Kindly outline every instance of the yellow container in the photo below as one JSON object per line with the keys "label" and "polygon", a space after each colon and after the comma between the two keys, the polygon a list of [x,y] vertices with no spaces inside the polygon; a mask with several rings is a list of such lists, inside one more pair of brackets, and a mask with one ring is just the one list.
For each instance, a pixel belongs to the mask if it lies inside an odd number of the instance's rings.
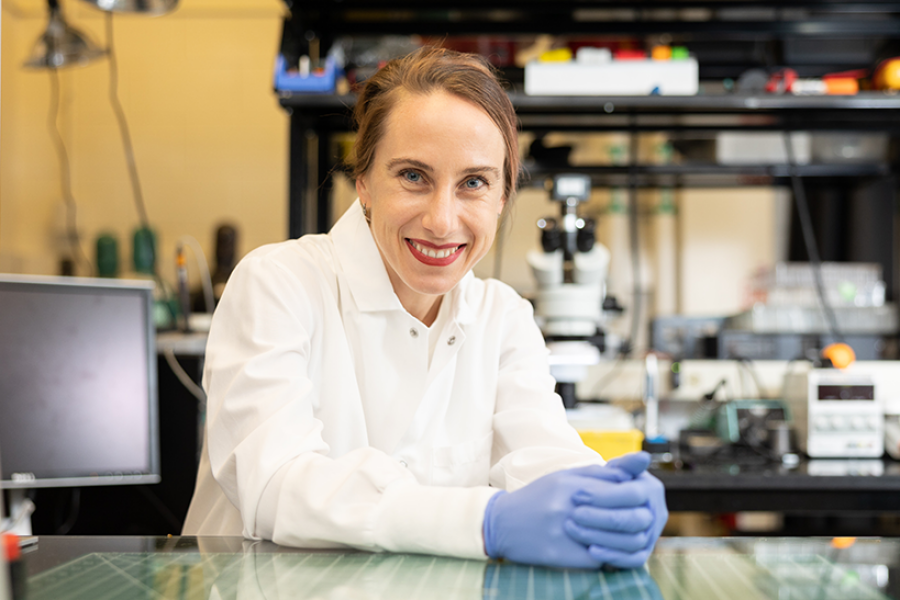
{"label": "yellow container", "polygon": [[632,429],[623,431],[583,430],[578,431],[585,445],[599,453],[606,461],[628,453],[641,450],[644,436],[640,430]]}
{"label": "yellow container", "polygon": [[573,57],[572,51],[568,48],[558,48],[542,52],[539,58],[540,62],[568,62],[572,61]]}

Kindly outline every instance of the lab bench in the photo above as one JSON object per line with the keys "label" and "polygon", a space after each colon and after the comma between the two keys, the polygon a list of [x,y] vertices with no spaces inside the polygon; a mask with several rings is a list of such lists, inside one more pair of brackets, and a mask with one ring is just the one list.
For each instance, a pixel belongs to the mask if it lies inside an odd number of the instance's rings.
{"label": "lab bench", "polygon": [[[889,459],[880,460],[803,460],[792,469],[778,463],[756,464],[722,461],[698,462],[676,469],[669,465],[653,468],[652,472],[664,483],[669,510],[673,512],[700,512],[718,514],[748,511],[769,511],[793,515],[807,520],[824,516],[830,519],[864,515],[867,520],[854,522],[851,533],[876,533],[878,515],[900,516],[900,463]],[[71,534],[166,534],[179,532],[193,492],[202,432],[204,408],[176,378],[163,355],[169,349],[195,380],[199,381],[206,338],[205,334],[166,333],[158,335],[157,348],[159,352],[161,457],[163,481],[160,485],[84,488],[80,492],[81,511]],[[34,515],[36,530],[42,533],[55,531],[68,512],[69,490],[39,490],[38,499],[43,510]],[[828,525],[804,525],[803,532],[828,533]]]}
{"label": "lab bench", "polygon": [[693,467],[677,469],[662,467],[650,470],[665,484],[669,511],[692,511],[716,513],[751,511],[769,511],[791,513],[800,515],[881,514],[891,513],[900,514],[900,463],[889,459],[805,459],[793,468],[779,463],[752,465],[725,462],[693,465]]}
{"label": "lab bench", "polygon": [[30,600],[70,600],[86,598],[178,598],[188,600],[214,598],[251,600],[269,598],[396,598],[476,600],[602,598],[660,600],[704,600],[716,598],[755,598],[900,600],[900,538],[839,539],[815,538],[661,538],[645,569],[617,571],[558,570],[494,561],[467,560],[420,555],[296,549],[231,537],[44,537],[25,555]]}

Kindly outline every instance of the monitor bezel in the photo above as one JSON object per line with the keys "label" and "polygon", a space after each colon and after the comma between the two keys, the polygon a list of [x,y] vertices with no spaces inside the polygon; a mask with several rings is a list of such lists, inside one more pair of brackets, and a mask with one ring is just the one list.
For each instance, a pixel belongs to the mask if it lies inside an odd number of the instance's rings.
{"label": "monitor bezel", "polygon": [[153,319],[154,281],[35,275],[27,275],[0,273],[0,288],[12,285],[24,285],[28,287],[48,289],[56,288],[59,293],[71,293],[74,288],[87,291],[99,289],[112,289],[125,292],[132,292],[141,298],[145,323],[148,388],[150,473],[124,474],[24,479],[3,479],[4,474],[0,469],[0,489],[20,489],[97,486],[155,484],[161,482],[160,455],[156,333]]}

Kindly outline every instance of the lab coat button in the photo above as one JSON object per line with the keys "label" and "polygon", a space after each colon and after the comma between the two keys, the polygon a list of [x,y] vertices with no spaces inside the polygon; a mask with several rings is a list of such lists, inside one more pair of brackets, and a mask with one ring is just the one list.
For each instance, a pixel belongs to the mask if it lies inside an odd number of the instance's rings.
{"label": "lab coat button", "polygon": [[417,329],[413,328],[410,328],[409,333],[412,336],[410,337],[416,338],[418,337],[418,333]]}
{"label": "lab coat button", "polygon": [[456,339],[455,336],[451,336],[448,340],[447,344],[451,346],[455,343]]}
{"label": "lab coat button", "polygon": [[404,461],[403,460],[399,461],[402,466],[408,468],[408,464]]}

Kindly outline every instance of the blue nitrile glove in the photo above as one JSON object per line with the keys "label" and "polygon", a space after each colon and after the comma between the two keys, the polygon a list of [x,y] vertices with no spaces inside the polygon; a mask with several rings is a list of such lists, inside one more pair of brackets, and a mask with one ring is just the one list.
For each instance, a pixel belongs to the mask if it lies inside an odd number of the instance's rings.
{"label": "blue nitrile glove", "polygon": [[638,568],[646,562],[668,518],[663,484],[657,479],[645,471],[651,459],[646,452],[638,452],[611,460],[606,466],[629,473],[634,480],[619,485],[631,487],[635,492],[631,497],[596,494],[592,488],[585,488],[574,495],[573,500],[577,507],[572,513],[572,519],[565,526],[566,532],[576,541],[588,546],[588,554],[600,563],[623,568]]}
{"label": "blue nitrile glove", "polygon": [[493,558],[504,558],[514,562],[564,568],[598,568],[606,561],[595,559],[589,554],[587,544],[576,541],[563,529],[576,507],[572,497],[579,493],[588,498],[599,497],[610,498],[615,503],[632,506],[646,502],[646,497],[634,498],[640,491],[633,479],[633,474],[612,466],[592,465],[584,467],[555,472],[538,479],[515,492],[499,492],[490,499],[486,508],[483,529],[486,553]]}

